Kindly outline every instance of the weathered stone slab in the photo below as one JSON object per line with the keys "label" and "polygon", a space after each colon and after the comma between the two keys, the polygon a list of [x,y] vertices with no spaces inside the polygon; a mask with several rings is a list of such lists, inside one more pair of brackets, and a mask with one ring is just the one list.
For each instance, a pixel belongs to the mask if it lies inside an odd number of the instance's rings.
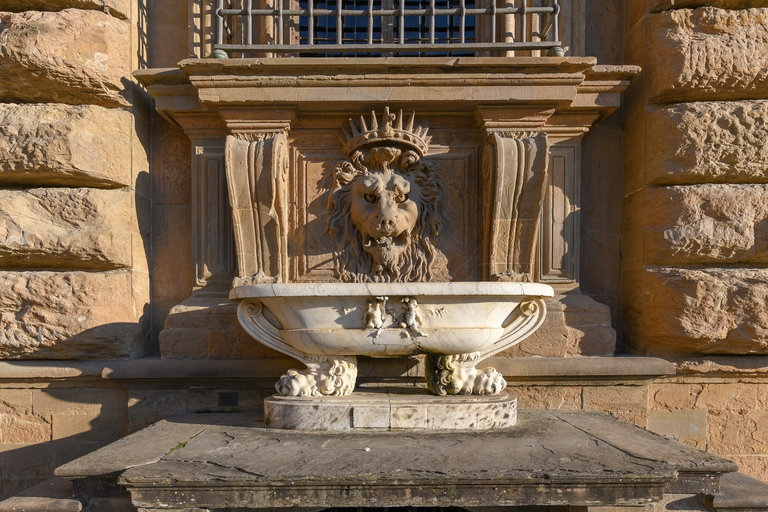
{"label": "weathered stone slab", "polygon": [[707,182],[764,182],[768,181],[768,130],[765,120],[768,116],[768,101],[755,100],[730,102],[698,102],[681,104],[650,110],[646,118],[646,146],[654,150],[646,152],[646,182],[653,185],[702,183]]}
{"label": "weathered stone slab", "polygon": [[768,9],[725,10],[712,7],[703,7],[695,9],[679,9],[649,16],[647,47],[654,50],[648,52],[647,69],[648,97],[650,102],[662,102],[704,100],[730,100],[768,97]]}
{"label": "weathered stone slab", "polygon": [[121,19],[127,19],[130,14],[130,4],[129,0],[5,0],[2,5],[3,9],[14,12],[31,10],[46,11],[57,11],[69,8],[108,11],[111,15]]}
{"label": "weathered stone slab", "polygon": [[768,224],[768,185],[741,185],[715,184],[710,185],[676,186],[647,189],[642,200],[644,231],[644,243],[646,263],[658,265],[709,263],[768,263],[768,236],[765,232]]}
{"label": "weathered stone slab", "polygon": [[768,354],[768,269],[738,268],[647,268],[625,273],[624,285],[628,340],[634,353],[656,355],[735,354]]}
{"label": "weathered stone slab", "polygon": [[0,266],[7,268],[30,268],[83,269],[108,270],[131,267],[131,247],[133,228],[132,192],[124,190],[104,190],[81,188],[46,188],[22,190],[0,190]]}
{"label": "weathered stone slab", "polygon": [[103,12],[71,9],[58,12],[46,12],[0,13],[0,58],[3,62],[0,72],[0,100],[7,102],[41,102],[79,104],[95,104],[105,106],[124,106],[129,104],[123,95],[124,81],[130,80],[130,25]]}
{"label": "weathered stone slab", "polygon": [[142,276],[135,277],[132,271],[97,272],[0,272],[0,359],[118,359],[145,356],[149,348],[148,323],[143,315],[148,299],[142,290]]}
{"label": "weathered stone slab", "polygon": [[134,121],[131,113],[117,109],[107,109],[96,106],[72,106],[57,104],[0,104],[0,184],[11,185],[116,187],[133,185],[131,174],[131,137]]}

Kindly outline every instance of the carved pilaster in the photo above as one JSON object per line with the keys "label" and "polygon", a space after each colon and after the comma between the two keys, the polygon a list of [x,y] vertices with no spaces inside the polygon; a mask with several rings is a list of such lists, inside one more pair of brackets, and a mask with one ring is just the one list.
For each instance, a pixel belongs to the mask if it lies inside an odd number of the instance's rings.
{"label": "carved pilaster", "polygon": [[255,282],[288,282],[288,174],[289,170],[288,143],[284,134],[277,133],[270,136],[254,137],[255,140],[243,140],[234,136],[228,136],[226,140],[226,173],[234,228],[237,257],[237,277]]}
{"label": "carved pilaster", "polygon": [[526,132],[495,132],[490,134],[483,158],[484,202],[486,225],[485,239],[487,243],[486,253],[487,277],[518,280],[537,280],[537,262],[541,212],[547,179],[549,145],[546,133],[536,135]]}

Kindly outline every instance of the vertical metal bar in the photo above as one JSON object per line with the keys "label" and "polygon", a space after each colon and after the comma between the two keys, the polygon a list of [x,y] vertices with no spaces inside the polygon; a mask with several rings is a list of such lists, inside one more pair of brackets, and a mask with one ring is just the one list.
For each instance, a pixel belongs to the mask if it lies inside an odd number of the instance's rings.
{"label": "vertical metal bar", "polygon": [[527,41],[527,4],[528,0],[522,0],[521,4],[521,34],[520,41],[525,42]]}
{"label": "vertical metal bar", "polygon": [[460,0],[460,42],[461,44],[465,43],[465,35],[466,13],[466,4],[465,0]]}
{"label": "vertical metal bar", "polygon": [[560,42],[559,33],[559,26],[558,21],[559,17],[560,7],[558,3],[558,0],[554,0],[554,10],[552,28],[553,26],[553,37],[554,37],[553,41]]}
{"label": "vertical metal bar", "polygon": [[278,31],[277,44],[284,44],[284,9],[283,4],[284,0],[276,0],[278,7]]}
{"label": "vertical metal bar", "polygon": [[224,20],[223,15],[221,12],[224,7],[224,0],[218,0],[218,5],[216,13],[217,17],[217,33],[216,37],[217,45],[223,44],[224,26]]}
{"label": "vertical metal bar", "polygon": [[491,0],[491,43],[496,43],[496,25],[497,11],[496,0]]}
{"label": "vertical metal bar", "polygon": [[435,0],[430,0],[429,17],[429,40],[430,44],[434,44],[435,40]]}
{"label": "vertical metal bar", "polygon": [[368,16],[367,39],[368,44],[373,44],[373,12],[374,4],[373,0],[368,0],[368,10],[367,12]]}
{"label": "vertical metal bar", "polygon": [[342,14],[343,4],[343,0],[337,0],[337,7],[336,38],[336,42],[340,45],[343,41],[342,37],[343,33],[343,19]]}
{"label": "vertical metal bar", "polygon": [[254,44],[253,37],[253,16],[252,12],[253,8],[253,0],[247,0],[246,3],[247,14],[246,31],[246,44]]}
{"label": "vertical metal bar", "polygon": [[398,26],[399,32],[399,43],[404,44],[405,20],[405,0],[399,0],[399,28]]}
{"label": "vertical metal bar", "polygon": [[308,0],[309,17],[308,24],[308,45],[314,45],[314,0]]}

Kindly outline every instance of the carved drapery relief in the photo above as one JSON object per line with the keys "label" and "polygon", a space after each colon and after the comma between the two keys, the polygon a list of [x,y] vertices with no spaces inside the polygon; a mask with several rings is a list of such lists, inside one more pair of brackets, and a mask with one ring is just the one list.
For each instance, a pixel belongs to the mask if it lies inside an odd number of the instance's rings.
{"label": "carved drapery relief", "polygon": [[372,113],[369,126],[361,115],[359,124],[351,120],[345,131],[344,153],[348,158],[335,166],[330,177],[328,232],[336,244],[335,267],[337,278],[347,282],[409,282],[449,280],[446,257],[433,243],[443,227],[442,209],[444,194],[437,170],[422,159],[427,150],[429,141],[426,128],[414,127],[414,113],[404,127],[403,113],[391,114],[387,107],[380,127],[376,114]]}
{"label": "carved drapery relief", "polygon": [[484,216],[486,223],[485,239],[487,244],[487,277],[497,280],[536,281],[536,264],[541,212],[547,180],[549,145],[546,134],[513,133],[492,133],[485,151],[482,164],[485,195],[484,206]]}
{"label": "carved drapery relief", "polygon": [[250,141],[228,136],[226,142],[226,169],[230,201],[234,222],[235,244],[237,255],[237,273],[236,284],[274,282],[287,282],[288,268],[288,179],[289,167],[287,138],[281,132],[269,137],[258,137]]}

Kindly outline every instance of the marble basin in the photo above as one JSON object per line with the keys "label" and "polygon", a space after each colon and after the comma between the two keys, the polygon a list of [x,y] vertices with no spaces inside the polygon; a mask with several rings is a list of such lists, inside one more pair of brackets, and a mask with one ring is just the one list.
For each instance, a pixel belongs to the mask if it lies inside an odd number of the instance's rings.
{"label": "marble basin", "polygon": [[478,362],[519,342],[534,332],[544,320],[547,311],[542,298],[554,296],[552,288],[544,284],[504,282],[419,283],[301,283],[244,285],[233,288],[229,298],[240,301],[237,320],[252,337],[267,346],[301,361],[307,366],[307,370],[290,370],[275,386],[280,394],[290,396],[349,395],[354,388],[357,374],[356,355],[391,357],[427,353],[427,386],[434,394],[498,394],[507,386],[503,377],[491,368],[480,370],[475,367]]}
{"label": "marble basin", "polygon": [[[541,298],[554,296],[551,286],[535,283],[483,282],[455,282],[451,283],[314,283],[262,284],[239,286],[232,290],[230,297],[241,301],[238,312],[239,322],[255,339],[281,352],[302,359],[301,355],[347,355],[398,356],[422,353],[459,354],[478,352],[487,357],[522,340],[538,328],[545,316],[545,307]],[[407,322],[408,312],[415,309],[414,322]],[[415,307],[410,304],[413,299],[418,303]]]}

